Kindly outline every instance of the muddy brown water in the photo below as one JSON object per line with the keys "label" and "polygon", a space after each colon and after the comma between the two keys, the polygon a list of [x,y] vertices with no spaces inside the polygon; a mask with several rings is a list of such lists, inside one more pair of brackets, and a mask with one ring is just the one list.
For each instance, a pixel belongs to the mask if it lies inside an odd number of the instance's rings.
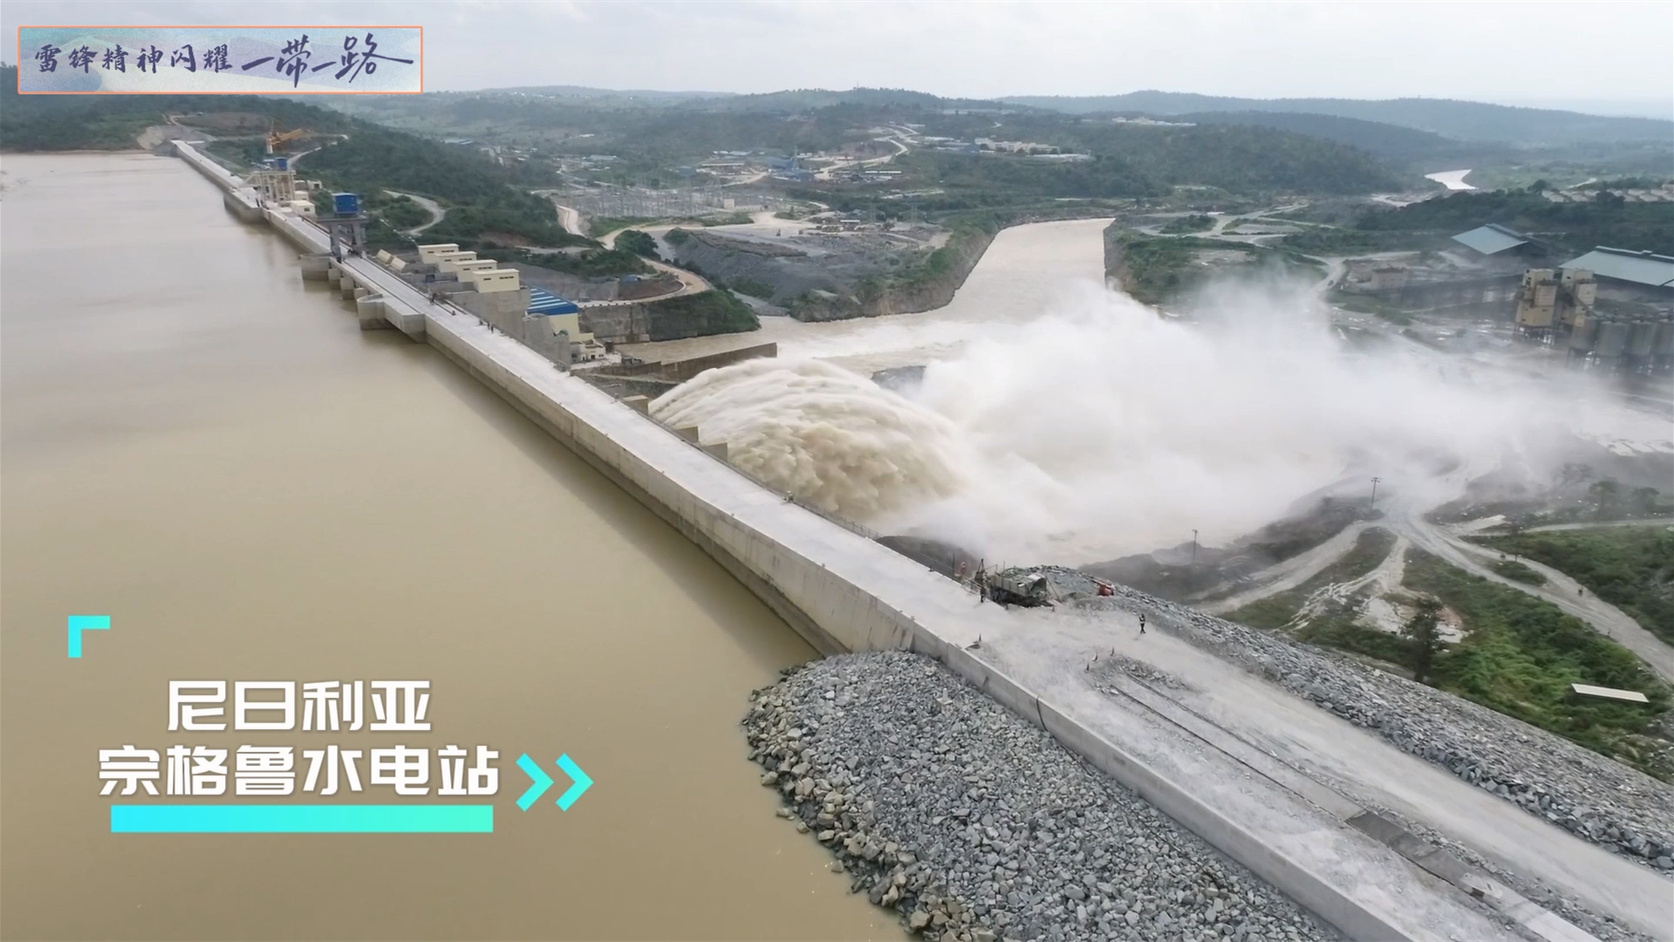
{"label": "muddy brown water", "polygon": [[[390,332],[361,333],[341,301],[299,279],[293,249],[273,234],[233,221],[210,184],[176,159],[126,155],[5,156],[0,223],[0,320],[3,384],[0,730],[0,933],[9,939],[902,938],[894,923],[826,869],[826,852],[775,815],[737,727],[749,692],[814,652],[711,559],[431,349]],[[129,743],[160,751],[177,742],[202,745],[489,746],[502,754],[492,835],[112,835],[97,754]],[[167,682],[180,679],[265,680],[423,679],[432,682],[431,733],[168,733]],[[512,762],[523,751],[546,763],[568,752],[596,782],[567,813],[551,804],[564,781],[526,813],[513,803],[529,782]],[[110,614],[113,630],[88,634],[81,660],[66,657],[66,615]],[[388,787],[369,787],[361,800],[397,803]]]}

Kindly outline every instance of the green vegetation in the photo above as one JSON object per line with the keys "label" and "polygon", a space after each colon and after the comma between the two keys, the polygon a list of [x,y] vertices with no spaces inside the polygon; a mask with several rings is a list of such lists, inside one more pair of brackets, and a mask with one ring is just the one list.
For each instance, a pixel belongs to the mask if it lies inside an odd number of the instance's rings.
{"label": "green vegetation", "polygon": [[450,204],[448,216],[425,234],[437,242],[457,242],[463,247],[534,245],[553,247],[592,243],[567,232],[557,222],[556,209],[549,200],[521,190],[515,176],[476,152],[372,125],[358,126],[346,139],[327,146],[305,159],[308,172],[328,181],[334,187],[368,194],[390,189],[418,193]]}
{"label": "green vegetation", "polygon": [[437,241],[453,241],[468,249],[520,245],[560,246],[592,243],[559,227],[552,203],[521,188],[532,181],[519,169],[500,166],[480,153],[362,121],[332,111],[287,100],[249,96],[23,96],[16,93],[16,70],[0,70],[0,146],[14,150],[54,150],[135,146],[134,136],[147,125],[164,124],[164,113],[185,115],[188,123],[196,117],[241,116],[247,120],[226,122],[241,139],[216,141],[210,148],[217,156],[247,165],[266,154],[260,136],[270,127],[305,128],[317,133],[315,141],[325,146],[306,157],[302,169],[334,190],[358,191],[369,199],[387,189],[416,193],[442,201],[451,207],[446,219],[426,233]]}
{"label": "green vegetation", "polygon": [[634,229],[629,229],[619,233],[614,240],[614,244],[617,249],[648,258],[659,259],[657,242],[650,234]]}
{"label": "green vegetation", "polygon": [[1470,161],[1459,166],[1478,165],[1484,157],[1506,157],[1511,152],[1510,148],[1488,144],[1467,144],[1432,132],[1385,123],[1325,114],[1294,112],[1213,111],[1181,115],[1179,120],[1205,124],[1224,124],[1261,126],[1333,141],[1360,149],[1390,161],[1404,163],[1421,160],[1460,159]]}
{"label": "green vegetation", "polygon": [[[1230,241],[1222,241],[1189,236],[1150,236],[1113,227],[1105,235],[1113,245],[1117,258],[1109,273],[1115,276],[1130,295],[1141,302],[1155,305],[1179,300],[1214,276],[1272,271],[1288,276],[1319,277],[1324,273],[1318,262],[1291,251]],[[1221,264],[1199,264],[1211,252],[1224,256]]]}
{"label": "green vegetation", "polygon": [[[1290,625],[1310,596],[1327,585],[1345,583],[1361,578],[1377,568],[1395,545],[1395,535],[1380,527],[1370,527],[1360,533],[1354,546],[1329,566],[1293,589],[1273,594],[1235,610],[1228,615],[1229,619],[1258,628],[1277,630]],[[1386,637],[1390,637],[1382,632],[1375,632]],[[1322,638],[1322,643],[1333,643]]]}
{"label": "green vegetation", "polygon": [[[137,148],[136,137],[148,126],[165,124],[164,113],[219,112],[259,112],[284,127],[306,127],[333,132],[350,123],[344,116],[288,100],[232,95],[19,95],[17,66],[4,66],[0,68],[0,149],[14,151],[116,150]],[[260,125],[264,132],[268,125],[265,119]]]}
{"label": "green vegetation", "polygon": [[1303,642],[1336,649],[1375,659],[1392,665],[1409,666],[1413,660],[1413,644],[1407,637],[1362,624],[1358,621],[1361,598],[1345,600],[1328,600],[1303,624],[1292,632],[1293,637]]}
{"label": "green vegetation", "polygon": [[724,333],[744,332],[759,329],[761,322],[749,306],[726,291],[714,290],[650,302],[651,334],[654,341]]}
{"label": "green vegetation", "polygon": [[1176,234],[1185,234],[1206,231],[1214,228],[1215,219],[1209,215],[1201,214],[1193,214],[1171,220],[1158,230],[1163,233]]}
{"label": "green vegetation", "polygon": [[268,156],[263,143],[257,140],[214,140],[200,149],[224,165],[238,172],[243,172],[259,163]]}
{"label": "green vegetation", "polygon": [[679,228],[669,229],[663,239],[671,245],[679,245],[691,238],[691,234],[686,230]]}
{"label": "green vegetation", "polygon": [[574,252],[540,253],[516,252],[518,261],[583,278],[618,278],[625,275],[644,275],[656,271],[639,256],[629,251],[599,248]]}
{"label": "green vegetation", "polygon": [[[1456,193],[1388,210],[1373,210],[1357,220],[1356,230],[1387,239],[1397,232],[1409,236],[1430,233],[1449,236],[1493,221],[1533,236],[1566,252],[1583,252],[1599,244],[1674,255],[1674,217],[1665,204],[1629,202],[1605,194],[1585,203],[1552,203],[1535,191],[1527,189]],[[1286,238],[1286,245],[1302,246],[1311,232]]]}
{"label": "green vegetation", "polygon": [[1415,614],[1402,626],[1401,637],[1408,643],[1410,660],[1409,664],[1415,681],[1426,684],[1431,680],[1436,659],[1442,650],[1440,623],[1441,604],[1433,598],[1425,598],[1419,602]]}
{"label": "green vegetation", "polygon": [[748,213],[728,213],[702,217],[696,221],[703,226],[707,227],[750,224],[754,218]]}
{"label": "green vegetation", "polygon": [[1544,585],[1546,581],[1545,577],[1537,571],[1518,561],[1509,559],[1494,562],[1490,569],[1502,577],[1526,584],[1537,586]]}
{"label": "green vegetation", "polygon": [[773,286],[755,279],[741,277],[732,279],[726,283],[726,287],[734,291],[763,300],[771,300],[775,293]]}
{"label": "green vegetation", "polygon": [[431,218],[430,212],[406,196],[389,197],[382,195],[381,190],[377,197],[369,199],[366,204],[367,211],[381,219],[393,228],[399,230],[411,229],[429,222]]}
{"label": "green vegetation", "polygon": [[[1432,684],[1626,762],[1668,781],[1674,771],[1665,764],[1663,744],[1655,739],[1655,718],[1670,708],[1670,691],[1630,652],[1549,603],[1522,592],[1464,572],[1419,550],[1408,550],[1405,586],[1434,596],[1460,616],[1465,628],[1464,640],[1435,656]],[[1568,687],[1572,682],[1643,691],[1651,701],[1649,707],[1612,701],[1573,698]]]}
{"label": "green vegetation", "polygon": [[612,232],[628,228],[642,226],[659,221],[646,217],[618,217],[599,216],[587,218],[587,227],[596,237],[606,235]]}
{"label": "green vegetation", "polygon": [[1634,117],[1607,117],[1570,112],[1431,98],[1410,98],[1379,100],[1316,98],[1290,99],[1254,99],[1147,90],[1112,96],[1066,97],[1016,97],[1007,101],[1076,114],[1104,112],[1172,116],[1199,115],[1206,113],[1254,113],[1271,120],[1287,114],[1303,117],[1332,116],[1435,132],[1462,141],[1508,141],[1551,144],[1599,141],[1670,141],[1674,136],[1674,126],[1668,122]]}
{"label": "green vegetation", "polygon": [[[970,139],[994,135],[992,113],[951,113],[948,100],[913,92],[857,90],[853,92],[793,92],[692,101],[669,100],[635,107],[580,97],[544,98],[490,93],[386,97],[344,103],[344,107],[384,123],[520,147],[545,157],[613,155],[609,166],[581,171],[599,182],[669,187],[690,181],[694,168],[720,150],[782,156],[870,144],[869,128],[902,121],[923,125],[926,134]],[[907,172],[891,186],[940,188],[944,193],[923,196],[919,208],[930,214],[1002,206],[1015,207],[1060,198],[1124,198],[1167,195],[1176,186],[1212,187],[1238,194],[1311,193],[1363,193],[1399,189],[1400,180],[1368,153],[1330,140],[1268,127],[1227,124],[1160,128],[1087,121],[1045,111],[1021,111],[1005,116],[1005,136],[1095,158],[1084,162],[1044,160],[1021,155],[975,154],[919,150],[891,164]],[[832,203],[831,197],[876,189],[839,183],[808,188],[808,202]]]}
{"label": "green vegetation", "polygon": [[1463,229],[1447,233],[1426,231],[1391,230],[1385,231],[1345,228],[1314,227],[1301,232],[1285,235],[1281,241],[1285,248],[1313,255],[1330,256],[1352,256],[1391,251],[1413,251],[1445,248],[1451,235]]}
{"label": "green vegetation", "polygon": [[1535,559],[1577,580],[1600,598],[1615,605],[1663,640],[1674,645],[1674,532],[1660,526],[1622,526],[1580,530],[1533,532],[1481,540],[1487,546]]}

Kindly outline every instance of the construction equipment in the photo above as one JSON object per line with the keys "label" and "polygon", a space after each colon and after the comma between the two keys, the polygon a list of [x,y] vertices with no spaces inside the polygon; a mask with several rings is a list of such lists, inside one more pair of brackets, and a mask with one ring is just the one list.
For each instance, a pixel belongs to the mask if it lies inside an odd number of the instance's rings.
{"label": "construction equipment", "polygon": [[301,128],[283,132],[279,132],[276,127],[270,127],[266,140],[266,150],[267,154],[273,154],[277,147],[292,140],[311,134],[310,130]]}

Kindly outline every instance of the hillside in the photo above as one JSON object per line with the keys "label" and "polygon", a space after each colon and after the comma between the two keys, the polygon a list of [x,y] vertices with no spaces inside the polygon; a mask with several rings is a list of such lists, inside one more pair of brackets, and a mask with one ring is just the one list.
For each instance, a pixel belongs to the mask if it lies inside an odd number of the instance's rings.
{"label": "hillside", "polygon": [[1316,114],[1389,124],[1434,133],[1463,141],[1515,142],[1553,145],[1615,141],[1667,140],[1674,146],[1674,122],[1630,117],[1606,117],[1563,111],[1515,107],[1444,99],[1411,98],[1376,100],[1320,98],[1252,99],[1147,90],[1120,95],[1075,97],[1025,96],[1005,98],[1008,103],[1078,114],[1105,113],[1133,113],[1170,116],[1210,112],[1282,112]]}
{"label": "hillside", "polygon": [[[386,188],[423,195],[443,202],[449,210],[445,220],[428,231],[433,239],[476,245],[490,242],[554,246],[588,242],[563,230],[549,201],[520,189],[531,181],[519,167],[503,167],[474,150],[446,146],[433,139],[391,129],[311,105],[278,98],[231,95],[185,96],[19,96],[16,91],[15,68],[0,69],[0,149],[19,151],[136,148],[135,136],[148,125],[162,124],[169,113],[189,123],[196,114],[238,114],[253,127],[305,128],[327,135],[314,139],[321,147],[306,156],[301,168],[333,188],[351,190],[374,197]],[[215,147],[219,153],[247,160],[262,154],[261,132],[247,130]]]}
{"label": "hillside", "polygon": [[1608,197],[1588,203],[1551,203],[1538,194],[1524,191],[1459,192],[1394,209],[1373,210],[1358,220],[1354,228],[1367,232],[1432,232],[1452,235],[1493,221],[1534,236],[1564,251],[1582,253],[1599,244],[1674,255],[1674,216],[1667,204],[1626,202]]}
{"label": "hillside", "polygon": [[733,95],[685,103],[684,108],[717,111],[753,111],[783,113],[797,113],[839,105],[854,105],[863,107],[918,110],[956,108],[975,108],[997,110],[1005,107],[995,101],[943,98],[932,94],[902,89],[855,88],[842,91],[819,89],[798,89],[759,94]]}
{"label": "hillside", "polygon": [[1218,111],[1185,113],[1170,119],[1201,124],[1227,124],[1265,127],[1332,141],[1362,150],[1387,161],[1402,164],[1457,161],[1480,162],[1491,155],[1502,159],[1512,155],[1511,148],[1495,143],[1466,143],[1434,133],[1397,125],[1332,115],[1297,112]]}

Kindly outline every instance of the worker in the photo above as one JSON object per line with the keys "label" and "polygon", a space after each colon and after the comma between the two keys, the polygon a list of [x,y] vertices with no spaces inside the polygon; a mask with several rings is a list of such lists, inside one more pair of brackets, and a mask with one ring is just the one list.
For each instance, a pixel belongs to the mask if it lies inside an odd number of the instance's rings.
{"label": "worker", "polygon": [[1146,615],[1142,612],[1139,616],[1139,633],[1143,636],[1146,632]]}

